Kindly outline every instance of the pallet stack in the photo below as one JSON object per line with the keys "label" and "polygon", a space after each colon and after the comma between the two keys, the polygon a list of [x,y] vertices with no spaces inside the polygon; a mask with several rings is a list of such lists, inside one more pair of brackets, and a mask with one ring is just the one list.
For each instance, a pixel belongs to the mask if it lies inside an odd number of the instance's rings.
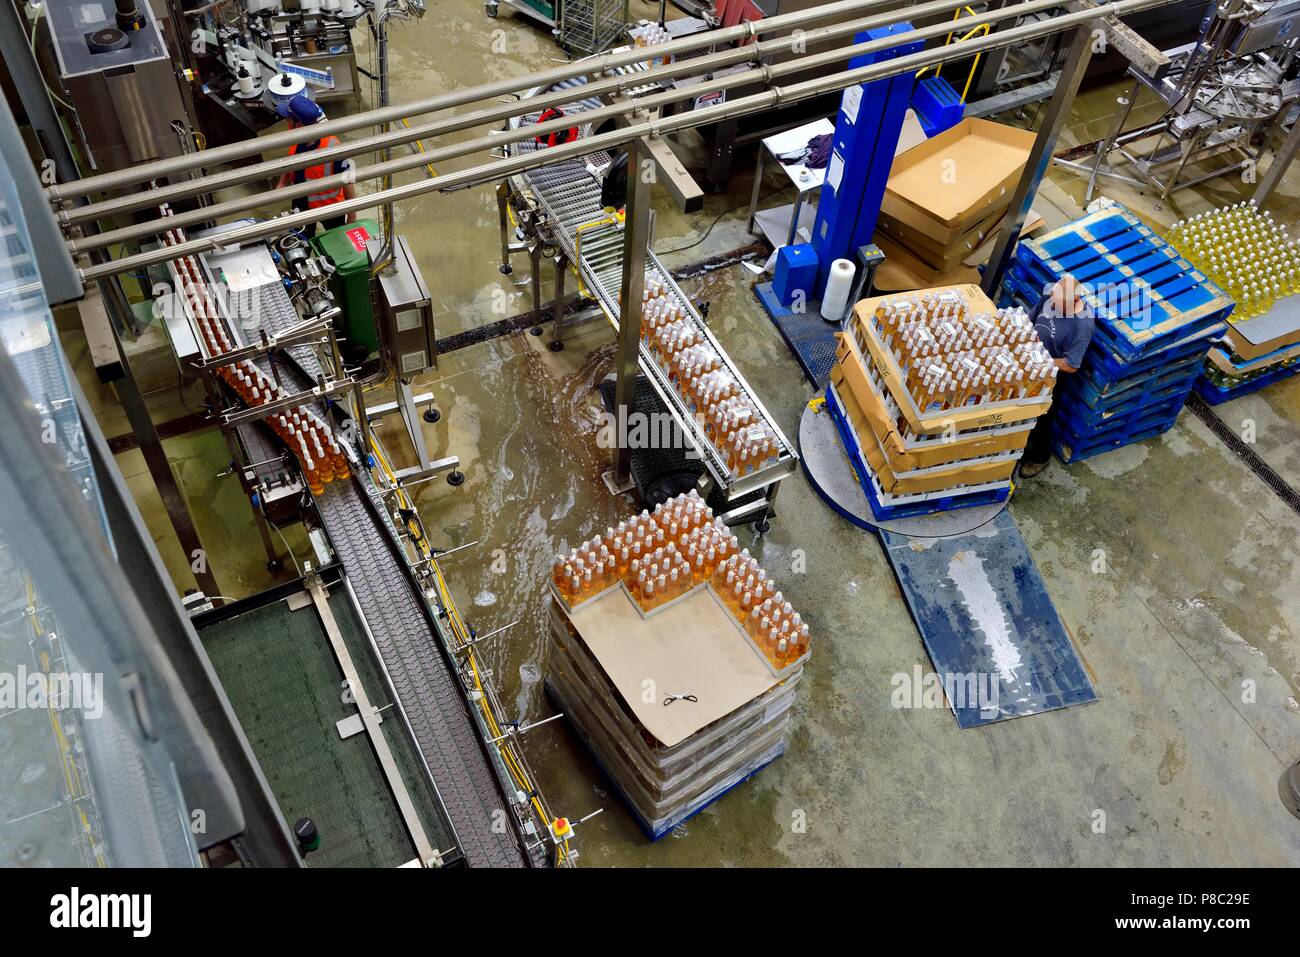
{"label": "pallet stack", "polygon": [[545,687],[626,801],[646,835],[655,841],[778,757],[785,749],[794,694],[809,653],[809,630],[772,581],[693,492],[620,524],[558,559],[554,569]]}
{"label": "pallet stack", "polygon": [[1181,254],[1207,275],[1237,303],[1222,342],[1211,347],[1194,390],[1212,405],[1252,392],[1300,372],[1300,250],[1284,228],[1251,201],[1220,208],[1173,225],[1166,238]]}
{"label": "pallet stack", "polygon": [[1093,213],[1037,239],[1020,243],[1006,285],[1013,299],[1029,307],[1047,290],[1068,273],[1083,285],[1082,291],[1095,316],[1095,335],[1078,372],[1062,379],[1053,434],[1054,449],[1063,462],[1077,461],[1161,434],[1173,426],[1199,376],[1212,339],[1223,332],[1234,303],[1205,275],[1123,207],[1116,205]]}
{"label": "pallet stack", "polygon": [[962,285],[865,300],[857,304],[839,341],[824,400],[875,517],[881,521],[1006,500],[1010,492],[1010,479],[1037,418],[1049,408],[1056,370],[1022,309],[998,310],[976,285]]}

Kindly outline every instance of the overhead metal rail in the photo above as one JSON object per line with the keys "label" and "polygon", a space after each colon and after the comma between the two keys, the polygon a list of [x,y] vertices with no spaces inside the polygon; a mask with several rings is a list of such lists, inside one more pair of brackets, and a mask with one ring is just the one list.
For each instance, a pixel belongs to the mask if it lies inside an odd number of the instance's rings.
{"label": "overhead metal rail", "polygon": [[[275,149],[367,127],[402,121],[417,115],[517,93],[574,78],[599,75],[646,59],[643,48],[615,53],[604,53],[545,71],[492,82],[384,108],[372,110],[326,122],[245,141],[52,186],[47,192],[52,201],[120,189],[125,186],[213,165],[232,162]],[[833,3],[691,36],[655,46],[656,55],[670,56],[722,43],[748,39],[850,14],[896,6],[898,0],[842,0]],[[903,13],[895,10],[894,20],[901,19]]]}
{"label": "overhead metal rail", "polygon": [[[904,73],[1073,28],[1103,22],[1107,17],[1120,16],[1170,4],[1174,0],[1119,0],[1092,8],[1059,15],[967,41],[959,46],[942,47],[782,87],[775,86],[753,95],[664,118],[638,116],[634,122],[613,131],[538,152],[520,155],[365,195],[328,207],[330,217],[437,192],[448,192],[495,181],[551,163],[618,146],[643,137],[651,137],[771,109],[872,80]],[[245,242],[320,221],[324,212],[310,210],[229,231],[219,239],[195,240],[173,250],[178,254],[208,251],[226,243]],[[779,65],[762,67],[753,72],[771,77],[898,45],[898,37],[822,54],[807,55]],[[145,267],[166,260],[167,251],[137,254],[81,268],[84,282]],[[632,56],[621,54],[594,58],[589,73],[605,68],[598,62],[614,59],[621,65],[647,57],[643,49]],[[696,91],[731,88],[727,77],[695,87]],[[501,137],[480,139],[477,149],[502,145]],[[566,73],[562,71],[545,71],[523,79],[532,81]],[[193,194],[206,192],[203,179],[187,184]],[[347,119],[367,118],[366,124],[377,122],[380,110]],[[638,86],[655,78],[656,69],[635,78]],[[481,98],[483,89],[497,89],[497,83],[462,93]],[[517,103],[512,105],[515,116],[537,108],[529,103],[527,110]],[[625,113],[638,113],[637,102],[622,103]],[[895,11],[894,21],[910,14],[915,8]],[[176,159],[191,162],[205,153]],[[1007,7],[997,13],[1014,13],[1018,7]],[[866,6],[850,5],[841,9],[852,11]],[[905,36],[913,40],[922,30]],[[83,185],[100,177],[77,181]],[[317,133],[330,124],[318,124]],[[526,85],[512,80],[517,89]],[[157,175],[176,171],[163,169]]]}
{"label": "overhead metal rail", "polygon": [[[200,181],[184,181],[81,206],[60,208],[57,214],[61,223],[70,224],[110,217],[133,210],[267,178],[283,172],[467,129],[518,117],[520,104],[512,103],[363,138],[343,141],[337,146],[207,175]],[[788,63],[754,67],[742,73],[703,81],[687,88],[634,99],[638,109],[650,109],[696,97],[703,92],[749,86],[812,68],[836,64],[855,56],[894,46],[897,39],[887,38],[823,52]],[[759,65],[764,58],[789,51],[798,44],[809,47],[898,21],[897,9],[796,35],[758,42],[712,54],[706,62],[710,73],[748,61]],[[498,131],[492,139],[479,139],[366,167],[313,182],[319,188],[376,178],[484,150],[512,141]],[[647,86],[661,86],[681,77],[699,77],[702,65],[698,60],[647,69],[615,68],[613,76],[589,82],[583,95],[591,97],[629,93]],[[304,194],[304,185],[271,191],[205,209],[210,218],[253,209],[270,201],[284,201]],[[981,13],[962,21],[973,26],[1028,15],[1061,6],[1060,0],[1033,0],[1015,6]],[[961,0],[935,0],[907,9],[911,16],[938,15],[962,6]],[[539,94],[531,103],[536,110],[567,105],[560,82],[556,92]],[[911,39],[926,39],[946,34],[945,23],[915,30]],[[117,232],[101,246],[147,234],[138,229]],[[600,118],[626,114],[627,105],[604,108]],[[537,131],[541,134],[564,128],[562,118]],[[51,200],[61,201],[61,194],[50,193]],[[94,248],[88,241],[77,248]]]}

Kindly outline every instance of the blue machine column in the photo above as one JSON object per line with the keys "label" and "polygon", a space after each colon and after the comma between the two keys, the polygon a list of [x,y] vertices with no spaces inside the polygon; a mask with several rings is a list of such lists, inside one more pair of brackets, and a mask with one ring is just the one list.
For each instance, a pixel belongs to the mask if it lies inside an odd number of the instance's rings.
{"label": "blue machine column", "polygon": [[[824,292],[832,262],[838,258],[853,259],[852,251],[872,241],[879,210],[914,83],[914,75],[910,72],[846,88],[842,96],[825,183],[820,195],[812,239],[818,262],[817,294]],[[848,66],[856,68],[920,51],[923,42],[918,40],[854,58]],[[854,41],[860,43],[912,32],[911,23],[903,22],[858,33]]]}

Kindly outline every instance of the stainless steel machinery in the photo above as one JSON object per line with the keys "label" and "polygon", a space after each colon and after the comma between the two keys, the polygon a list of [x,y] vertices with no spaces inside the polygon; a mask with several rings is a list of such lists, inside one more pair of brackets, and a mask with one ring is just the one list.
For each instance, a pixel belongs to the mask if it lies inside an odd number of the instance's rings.
{"label": "stainless steel machinery", "polygon": [[[1121,99],[1109,134],[1099,145],[1093,161],[1057,160],[1058,164],[1088,175],[1086,199],[1091,200],[1099,176],[1156,188],[1162,196],[1238,171],[1247,182],[1254,182],[1263,153],[1291,121],[1292,108],[1300,96],[1300,82],[1295,77],[1296,28],[1300,23],[1300,0],[1282,0],[1269,4],[1245,0],[1224,0],[1210,13],[1199,40],[1164,52],[1168,62],[1157,72],[1138,63],[1130,64],[1131,88]],[[1166,107],[1157,123],[1127,132],[1124,128],[1136,102],[1143,93],[1154,94]]]}

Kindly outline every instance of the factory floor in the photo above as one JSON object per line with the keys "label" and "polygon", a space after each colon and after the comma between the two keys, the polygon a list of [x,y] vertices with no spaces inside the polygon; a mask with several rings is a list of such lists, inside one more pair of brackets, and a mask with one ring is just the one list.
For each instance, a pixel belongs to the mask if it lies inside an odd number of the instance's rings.
{"label": "factory floor", "polygon": [[[814,644],[785,757],[657,844],[648,843],[575,736],[561,721],[524,736],[525,747],[552,807],[573,818],[606,809],[578,832],[581,863],[588,865],[1300,865],[1300,824],[1279,801],[1279,777],[1300,755],[1299,515],[1188,411],[1164,436],[1069,466],[1057,462],[1017,490],[1010,507],[1065,624],[1076,639],[1101,698],[1092,704],[962,732],[946,710],[897,710],[891,706],[891,675],[931,666],[877,540],[833,514],[798,473],[785,484],[769,535],[740,535],[812,625]],[[505,703],[524,721],[554,712],[544,694],[546,574],[554,553],[632,512],[635,503],[609,494],[600,478],[609,456],[596,446],[597,381],[612,369],[614,335],[602,321],[568,329],[562,353],[523,330],[449,352],[417,385],[434,391],[444,416],[424,431],[435,455],[458,454],[468,481],[457,489],[437,480],[420,487],[415,499],[438,546],[478,542],[443,563],[464,614],[483,632],[517,620],[515,628],[482,648]],[[440,338],[529,310],[527,257],[508,278],[497,273],[497,212],[490,188],[423,197],[398,208],[397,217],[433,291]],[[477,0],[443,0],[423,21],[394,27],[394,102],[550,65],[560,55],[544,32],[516,18],[487,19]],[[227,457],[219,434],[208,428],[167,438],[166,449],[190,502],[223,593],[243,597],[273,582],[235,479],[219,476]],[[683,281],[687,292],[710,303],[710,325],[789,436],[812,391],[753,295],[748,271],[731,265]],[[703,212],[683,217],[658,190],[655,247],[675,269],[745,248],[753,148],[740,151],[727,193],[709,196]],[[1300,485],[1300,376],[1215,410],[1235,432],[1254,431],[1254,451],[1292,486]],[[1228,176],[1165,202],[1127,187],[1101,187],[1155,225],[1248,196],[1250,187]],[[179,589],[194,584],[137,450],[117,456]],[[1076,102],[1061,149],[1104,135],[1119,87],[1087,91]],[[1080,214],[1083,180],[1057,167],[1044,184],[1035,207],[1053,227]],[[110,437],[128,431],[109,391],[93,384],[74,333],[68,345]],[[1299,165],[1282,182],[1271,207],[1282,222],[1300,221]],[[176,391],[150,397],[157,422],[180,418],[187,408]],[[307,545],[292,533],[285,542],[302,558]],[[1093,573],[1098,548],[1107,556],[1105,573]],[[387,426],[389,448],[400,448],[399,433]],[[635,3],[633,16],[650,16],[652,5]]]}

